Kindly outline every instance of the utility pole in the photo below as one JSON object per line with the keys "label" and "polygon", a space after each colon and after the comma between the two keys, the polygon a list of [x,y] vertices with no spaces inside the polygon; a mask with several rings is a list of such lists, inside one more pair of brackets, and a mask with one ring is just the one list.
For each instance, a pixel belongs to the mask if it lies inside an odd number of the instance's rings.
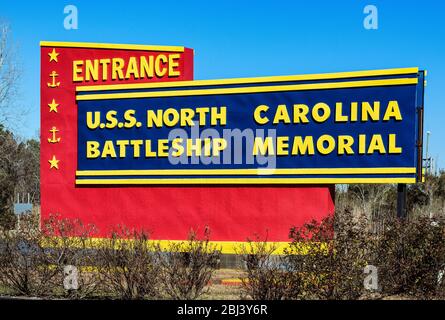
{"label": "utility pole", "polygon": [[435,163],[434,158],[431,157],[431,165],[430,174],[433,175],[435,174]]}

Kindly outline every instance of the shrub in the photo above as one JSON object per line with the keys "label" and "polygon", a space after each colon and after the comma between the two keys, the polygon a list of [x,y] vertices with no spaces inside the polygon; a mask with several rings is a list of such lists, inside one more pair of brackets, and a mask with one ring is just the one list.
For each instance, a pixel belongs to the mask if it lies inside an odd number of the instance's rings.
{"label": "shrub", "polygon": [[366,225],[365,218],[355,219],[350,210],[346,209],[345,211],[336,213],[336,217],[329,216],[320,222],[314,221],[307,223],[299,228],[291,228],[290,237],[292,241],[290,248],[287,252],[287,258],[293,270],[303,275],[304,289],[300,297],[312,299],[357,299],[363,292],[363,276],[364,268],[370,259],[370,238]]}
{"label": "shrub", "polygon": [[238,254],[242,254],[242,260],[245,266],[245,272],[241,280],[241,284],[240,297],[243,299],[247,298],[257,300],[275,300],[294,299],[300,296],[302,285],[302,278],[300,273],[296,270],[291,269],[292,265],[288,263],[286,257],[282,255],[273,255],[277,253],[277,246],[264,241],[256,240],[258,241],[248,241],[248,244],[240,247]]}
{"label": "shrub", "polygon": [[120,227],[113,231],[111,238],[103,239],[103,243],[97,250],[97,259],[99,278],[103,285],[103,289],[106,295],[123,299],[141,299],[145,298],[152,299],[159,298],[159,284],[160,268],[155,256],[156,245],[149,241],[148,232],[132,230],[125,227]]}
{"label": "shrub", "polygon": [[411,213],[412,212],[413,212],[416,207],[424,207],[430,204],[430,197],[426,191],[424,190],[424,186],[417,184],[413,184],[415,185],[410,185],[407,190],[407,211]]}
{"label": "shrub", "polygon": [[53,292],[51,282],[57,275],[57,270],[50,266],[50,258],[42,242],[42,235],[38,227],[38,217],[34,215],[25,215],[21,217],[18,230],[2,230],[0,239],[1,243],[0,254],[0,284],[8,290],[12,294],[16,295],[39,296],[51,295]]}
{"label": "shrub", "polygon": [[[49,282],[57,292],[57,294],[66,297],[77,299],[94,296],[98,294],[98,275],[94,269],[97,259],[92,237],[95,232],[95,227],[91,225],[85,225],[78,219],[61,219],[58,215],[53,215],[42,223],[42,231],[46,248],[45,252],[47,257],[46,261],[57,270],[57,274]],[[64,272],[70,267],[75,269],[76,273],[75,280]]]}
{"label": "shrub", "polygon": [[189,234],[188,241],[172,242],[165,248],[158,247],[157,255],[159,263],[161,267],[161,285],[164,295],[168,298],[178,300],[191,300],[196,299],[208,292],[208,284],[215,270],[219,267],[220,251],[218,247],[209,242],[210,232],[206,228],[204,239],[198,240],[196,233],[192,232]]}
{"label": "shrub", "polygon": [[408,220],[393,219],[389,222],[383,234],[379,237],[375,251],[374,264],[378,268],[379,282],[381,285],[383,294],[406,294],[416,296],[420,298],[430,298],[442,294],[444,280],[439,276],[445,268],[445,221],[442,219],[432,219],[424,217],[416,217]]}
{"label": "shrub", "polygon": [[[97,282],[94,275],[86,272],[83,267],[91,265],[94,259],[93,255],[86,251],[90,238],[90,229],[76,220],[60,219],[56,216],[51,217],[43,223],[42,229],[39,228],[39,217],[33,213],[22,216],[17,230],[5,230],[1,231],[0,266],[0,283],[12,294],[31,296],[62,296],[74,298],[82,298],[90,295],[95,291]],[[78,285],[77,290],[65,289],[64,284],[66,277],[63,270],[69,265],[76,267],[78,271],[76,279]]]}

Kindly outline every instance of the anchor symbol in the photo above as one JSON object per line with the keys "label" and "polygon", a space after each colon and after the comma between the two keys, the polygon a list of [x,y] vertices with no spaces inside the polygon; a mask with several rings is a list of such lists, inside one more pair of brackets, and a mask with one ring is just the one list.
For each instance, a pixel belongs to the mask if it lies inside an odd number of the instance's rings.
{"label": "anchor symbol", "polygon": [[60,86],[60,82],[55,83],[55,78],[59,76],[56,72],[57,71],[51,71],[53,72],[49,75],[52,79],[52,83],[47,83],[48,87],[53,88],[58,87]]}
{"label": "anchor symbol", "polygon": [[52,138],[48,138],[48,142],[51,143],[56,143],[60,142],[61,138],[56,138],[56,132],[60,132],[59,131],[54,125],[51,130],[48,131],[51,133],[52,133]]}

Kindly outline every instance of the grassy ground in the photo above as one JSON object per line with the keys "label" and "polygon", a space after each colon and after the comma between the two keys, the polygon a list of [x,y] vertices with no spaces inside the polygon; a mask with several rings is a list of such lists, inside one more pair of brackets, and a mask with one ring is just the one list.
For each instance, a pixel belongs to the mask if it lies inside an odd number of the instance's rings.
{"label": "grassy ground", "polygon": [[238,300],[240,299],[240,295],[239,286],[231,285],[230,285],[215,284],[211,286],[209,291],[200,298],[203,300]]}
{"label": "grassy ground", "polygon": [[236,300],[240,299],[240,288],[239,283],[236,283],[238,279],[242,276],[242,272],[237,269],[221,269],[216,271],[212,279],[212,284],[210,285],[209,292],[202,296],[202,299],[207,300],[217,299],[222,300]]}

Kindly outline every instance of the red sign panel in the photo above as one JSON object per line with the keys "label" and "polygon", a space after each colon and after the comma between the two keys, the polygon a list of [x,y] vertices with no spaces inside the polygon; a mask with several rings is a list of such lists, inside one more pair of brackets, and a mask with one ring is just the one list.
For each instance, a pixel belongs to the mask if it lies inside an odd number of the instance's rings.
{"label": "red sign panel", "polygon": [[[310,219],[320,219],[333,211],[333,190],[327,187],[265,186],[240,185],[208,186],[80,186],[75,184],[78,146],[76,91],[76,86],[112,85],[119,89],[119,84],[193,80],[193,50],[182,47],[46,42],[41,42],[41,216],[43,220],[55,213],[65,218],[78,218],[97,227],[97,237],[106,237],[115,226],[121,225],[150,231],[153,240],[180,240],[185,238],[191,229],[202,231],[206,226],[210,227],[212,240],[225,244],[242,241],[257,234],[275,242],[286,242],[290,226],[300,225]],[[232,252],[229,246],[223,246],[223,251]]]}

